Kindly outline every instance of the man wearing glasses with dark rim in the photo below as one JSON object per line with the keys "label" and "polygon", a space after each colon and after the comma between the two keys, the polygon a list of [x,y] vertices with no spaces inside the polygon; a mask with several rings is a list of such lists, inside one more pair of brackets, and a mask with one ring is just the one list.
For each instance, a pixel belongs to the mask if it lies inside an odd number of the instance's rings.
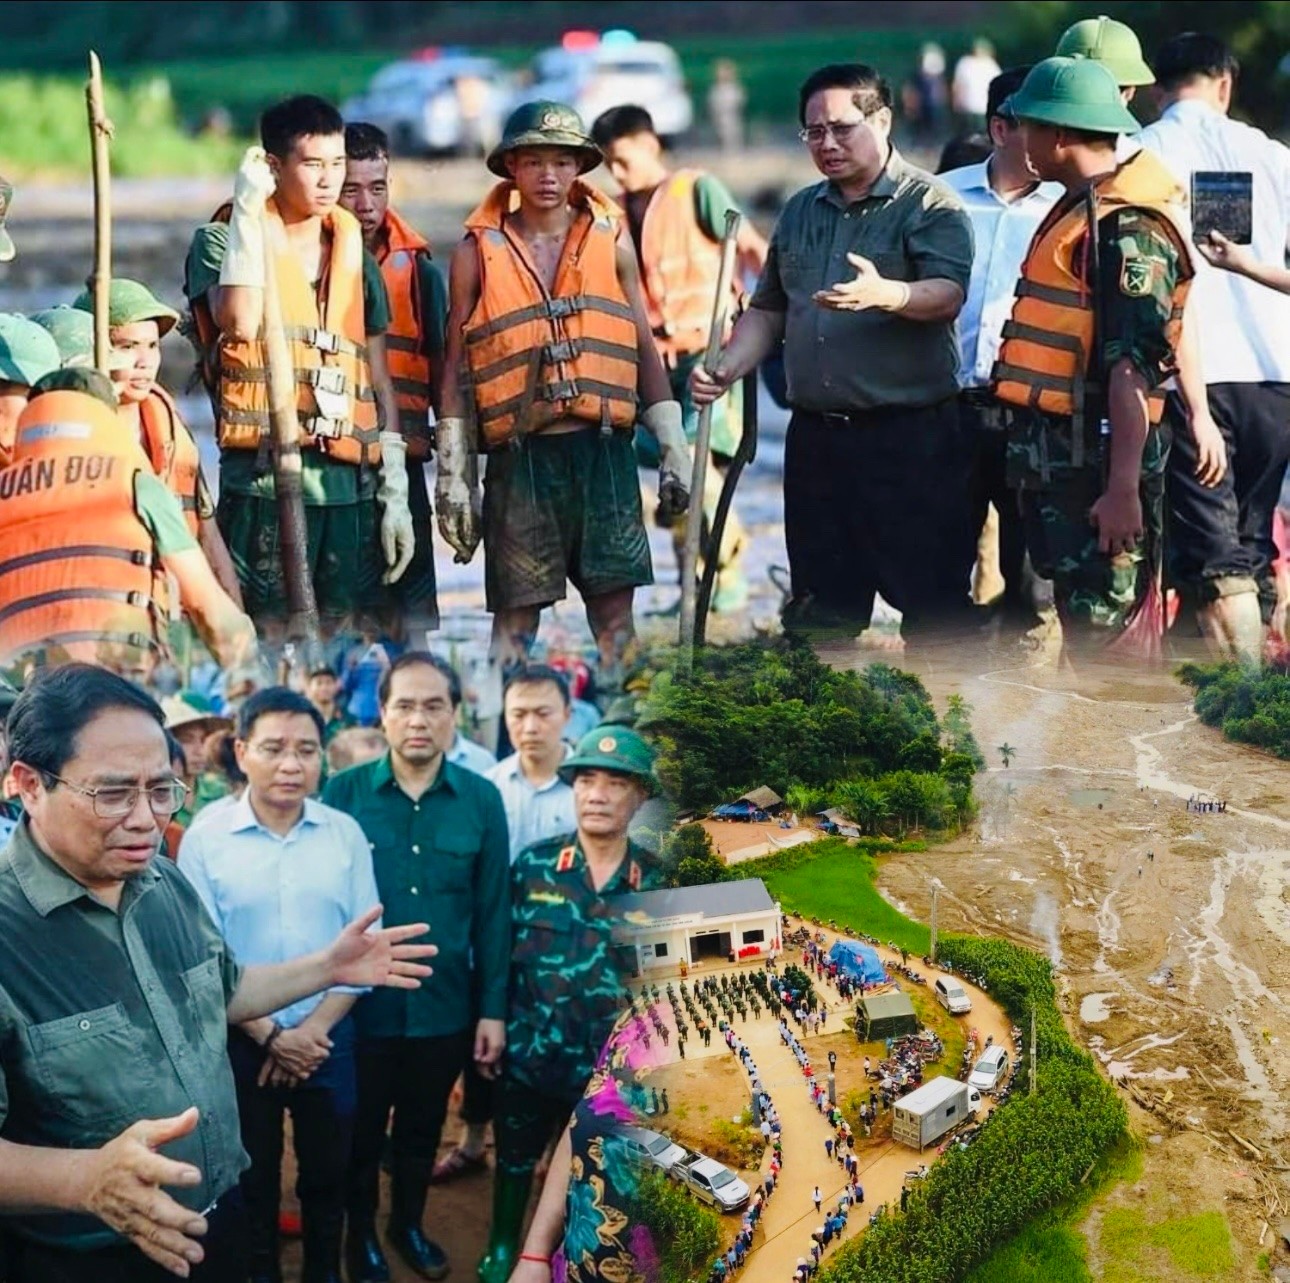
{"label": "man wearing glasses with dark rim", "polygon": [[247,1269],[237,1180],[245,1164],[227,1047],[227,1025],[256,1019],[315,992],[341,985],[415,988],[435,947],[403,943],[428,930],[424,923],[372,932],[379,905],[349,924],[326,949],[282,963],[244,968],[233,958],[187,880],[169,861],[156,858],[165,821],[180,807],[186,790],[171,772],[161,710],[151,698],[113,673],[90,665],[73,664],[39,673],[13,706],[7,727],[24,817],[0,858],[0,1208],[11,1236],[7,1283],[150,1283],[175,1276],[207,1283],[244,1283]]}
{"label": "man wearing glasses with dark rim", "polygon": [[966,295],[972,260],[972,227],[955,193],[904,160],[891,144],[892,100],[889,85],[874,69],[857,63],[821,67],[799,90],[800,135],[825,181],[794,194],[779,219],[755,295],[712,371],[697,366],[690,379],[696,403],[711,402],[773,351],[782,337],[792,416],[784,452],[785,530],[793,596],[783,614],[786,628],[856,635],[869,625],[876,592],[902,612],[906,641],[926,635],[936,625],[967,620],[969,576],[974,554],[967,514],[966,460],[961,446],[956,402],[958,353],[953,324]]}

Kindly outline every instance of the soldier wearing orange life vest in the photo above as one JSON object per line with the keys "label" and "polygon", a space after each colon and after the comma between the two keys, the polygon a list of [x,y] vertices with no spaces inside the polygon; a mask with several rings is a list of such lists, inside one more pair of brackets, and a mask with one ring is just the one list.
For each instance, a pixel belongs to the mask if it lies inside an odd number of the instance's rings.
{"label": "soldier wearing orange life vest", "polygon": [[[592,126],[592,134],[623,194],[623,205],[640,266],[643,292],[655,342],[682,410],[687,439],[692,445],[698,425],[698,408],[689,394],[689,374],[704,355],[712,316],[726,212],[738,208],[724,185],[713,175],[692,169],[669,170],[650,114],[642,107],[626,104],[603,113]],[[741,437],[742,385],[738,383],[713,405],[710,464],[704,498],[705,513],[710,519],[720,495],[722,474]],[[737,610],[747,599],[747,584],[738,565],[746,537],[732,509],[723,532],[712,605],[715,611]],[[746,218],[738,232],[738,259],[741,269],[755,278],[764,266],[768,243]],[[651,441],[638,433],[638,457],[647,465],[654,462]],[[679,567],[685,527],[684,519],[674,524],[672,530]],[[736,282],[729,311],[733,317],[741,290]]]}
{"label": "soldier wearing orange life vest", "polygon": [[377,264],[364,250],[359,222],[337,204],[345,173],[344,124],[336,109],[317,97],[299,96],[272,107],[261,119],[262,148],[249,148],[238,171],[232,204],[194,236],[185,270],[185,286],[216,412],[221,468],[217,518],[230,550],[248,608],[257,621],[286,616],[285,592],[277,536],[277,507],[269,459],[268,362],[261,337],[266,269],[274,272],[296,377],[309,560],[319,610],[328,628],[347,617],[379,610],[389,601],[382,584],[398,581],[414,554],[404,439],[397,429],[399,414],[387,370],[384,337],[389,321],[387,297]]}
{"label": "soldier wearing orange life vest", "polygon": [[[580,177],[603,159],[575,112],[559,103],[537,102],[516,109],[487,164],[501,180],[466,221],[467,235],[454,252],[450,270],[450,309],[438,441],[437,505],[440,530],[464,562],[484,536],[487,608],[494,614],[493,652],[503,663],[522,657],[535,637],[542,608],[564,597],[569,579],[581,590],[604,669],[616,668],[634,637],[632,604],[635,588],[653,581],[631,438],[638,419],[655,436],[660,446],[660,507],[670,519],[687,505],[691,464],[677,403],[654,345],[629,236],[617,207]],[[475,449],[488,455],[481,517],[473,471]]]}
{"label": "soldier wearing orange life vest", "polygon": [[399,411],[399,428],[407,444],[409,504],[416,541],[414,558],[397,585],[399,607],[404,625],[432,629],[438,627],[430,503],[424,466],[433,449],[434,398],[438,393],[442,370],[448,287],[432,258],[428,242],[390,206],[388,138],[372,124],[354,123],[346,125],[346,175],[339,203],[359,220],[366,248],[380,266],[389,301],[390,324],[385,336],[387,363]]}
{"label": "soldier wearing orange life vest", "polygon": [[122,655],[164,649],[169,610],[167,574],[177,580],[181,602],[205,642],[222,665],[246,664],[256,658],[255,628],[219,585],[187,524],[178,501],[153,470],[136,437],[119,417],[111,383],[96,370],[63,368],[40,380],[19,420],[11,462],[0,473],[0,664],[34,652],[105,663],[122,662]]}
{"label": "soldier wearing orange life vest", "polygon": [[[178,314],[157,299],[143,283],[116,277],[109,287],[109,334],[113,355],[110,374],[118,396],[120,416],[135,432],[156,474],[163,480],[179,500],[191,533],[197,540],[222,587],[240,608],[241,592],[229,553],[215,521],[215,505],[202,472],[198,447],[169,393],[157,382],[161,359],[160,341],[179,322]],[[88,290],[77,298],[73,306],[85,314],[92,314],[93,302]],[[86,364],[92,364],[92,346],[86,354]]]}
{"label": "soldier wearing orange life vest", "polygon": [[1145,651],[1158,648],[1164,621],[1159,582],[1165,447],[1157,430],[1164,402],[1160,386],[1176,367],[1184,303],[1195,271],[1181,221],[1182,191],[1154,155],[1141,151],[1117,166],[1116,137],[1137,130],[1110,72],[1092,60],[1053,57],[1035,66],[1009,103],[1023,126],[1028,164],[1039,178],[1061,182],[1066,190],[1037,230],[1027,253],[994,371],[993,394],[1018,409],[1009,441],[1009,485],[1019,490],[1028,547],[1038,573],[1053,578],[1056,602],[1067,641],[1114,637],[1136,625],[1133,639]]}

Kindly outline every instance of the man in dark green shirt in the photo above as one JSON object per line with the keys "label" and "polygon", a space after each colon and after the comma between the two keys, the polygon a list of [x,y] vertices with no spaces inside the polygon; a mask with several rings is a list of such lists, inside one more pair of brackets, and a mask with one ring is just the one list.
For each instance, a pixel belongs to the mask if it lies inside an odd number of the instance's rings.
{"label": "man in dark green shirt", "polygon": [[450,1092],[469,1057],[490,1077],[504,1047],[508,958],[510,952],[509,847],[504,806],[494,784],[444,759],[455,737],[460,681],[447,663],[425,652],[407,652],[385,671],[379,693],[381,720],[391,751],[379,759],[344,771],[327,782],[323,801],[357,819],[372,847],[375,876],[388,923],[432,918],[439,952],[434,981],[413,995],[372,993],[356,1004],[358,1095],[348,1206],[347,1262],[352,1283],[389,1279],[388,1267],[375,1232],[380,1166],[387,1122],[393,1109],[393,1183],[389,1240],[397,1252],[423,1277],[442,1278],[450,1268],[443,1250],[422,1232],[422,1217]]}
{"label": "man in dark green shirt", "polygon": [[240,968],[181,872],[157,854],[164,825],[183,799],[171,769],[160,707],[138,688],[96,665],[71,664],[38,673],[18,699],[8,719],[13,774],[26,814],[0,858],[0,1210],[14,1239],[8,1283],[154,1283],[180,1273],[203,1283],[243,1283],[246,1277],[236,1184],[245,1164],[227,1048],[227,1025],[263,1016],[288,1003],[337,984],[414,986],[428,970],[409,959],[432,955],[434,947],[402,945],[426,925],[369,932],[379,906],[345,929],[329,949],[284,963]]}
{"label": "man in dark green shirt", "polygon": [[621,1009],[625,970],[611,933],[630,909],[630,893],[662,885],[651,856],[627,837],[633,816],[655,789],[652,750],[636,731],[619,725],[604,725],[589,733],[560,768],[560,778],[573,786],[577,833],[533,844],[518,855],[511,870],[513,933],[505,1064],[499,1083],[494,1124],[497,1160],[490,1244],[479,1271],[482,1283],[506,1283],[516,1265],[519,1237],[533,1173],[547,1144],[564,1129]]}
{"label": "man in dark green shirt", "polygon": [[782,337],[792,415],[784,461],[785,530],[793,597],[785,611],[786,627],[829,626],[852,636],[868,626],[877,592],[902,613],[905,639],[965,616],[976,541],[969,528],[965,460],[960,444],[956,403],[958,350],[953,324],[966,296],[972,261],[972,226],[955,192],[907,162],[891,144],[892,94],[886,80],[869,66],[850,64],[823,67],[806,79],[799,92],[800,134],[824,180],[793,195],[780,216],[757,289],[714,370],[691,373],[695,401],[711,403],[773,351]]}

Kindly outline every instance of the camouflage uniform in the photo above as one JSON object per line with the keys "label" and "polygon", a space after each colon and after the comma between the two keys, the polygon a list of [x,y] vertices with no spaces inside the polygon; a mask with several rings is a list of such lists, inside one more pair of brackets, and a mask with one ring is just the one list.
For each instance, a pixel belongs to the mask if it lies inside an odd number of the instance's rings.
{"label": "camouflage uniform", "polygon": [[[1018,491],[1028,547],[1037,575],[1053,579],[1056,601],[1064,629],[1102,635],[1121,631],[1160,574],[1164,520],[1164,477],[1168,454],[1168,433],[1159,427],[1150,430],[1143,452],[1140,487],[1145,534],[1133,551],[1109,557],[1099,551],[1097,531],[1087,518],[1090,509],[1103,492],[1110,440],[1094,413],[1085,420],[1084,467],[1072,466],[1072,420],[1018,408],[1013,417],[1008,446],[1008,485]],[[1173,357],[1166,333],[1179,271],[1177,252],[1154,212],[1129,208],[1110,212],[1099,224],[1100,262],[1105,330],[1099,367],[1108,371],[1119,361],[1127,358],[1153,387]]]}
{"label": "camouflage uniform", "polygon": [[534,844],[519,854],[512,869],[513,938],[505,1068],[499,1087],[499,1107],[495,1123],[498,1171],[517,1176],[530,1176],[555,1128],[563,1127],[592,1074],[600,1051],[621,1012],[625,968],[611,940],[612,929],[629,907],[620,897],[662,884],[646,850],[629,841],[627,857],[615,877],[599,891],[593,889],[577,839],[571,835]]}

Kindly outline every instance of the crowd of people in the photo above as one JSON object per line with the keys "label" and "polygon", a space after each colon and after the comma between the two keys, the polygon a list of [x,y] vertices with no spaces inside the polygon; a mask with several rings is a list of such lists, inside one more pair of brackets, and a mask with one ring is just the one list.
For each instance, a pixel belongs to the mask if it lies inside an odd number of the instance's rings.
{"label": "crowd of people", "polygon": [[[994,567],[1002,621],[1020,634],[1052,608],[1070,645],[1122,657],[1159,653],[1166,630],[1199,632],[1219,654],[1257,657],[1285,623],[1274,522],[1290,452],[1290,299],[1283,260],[1290,221],[1290,151],[1230,115],[1240,68],[1221,40],[1191,32],[1166,40],[1148,63],[1128,26],[1102,17],[1076,23],[1037,65],[999,70],[983,45],[955,78],[954,109],[986,129],[989,153],[934,178],[892,146],[893,91],[864,64],[822,66],[799,89],[799,132],[822,178],[787,201],[769,243],[744,219],[733,251],[754,288],[710,369],[704,357],[732,195],[711,173],[672,166],[646,110],[623,104],[586,123],[566,103],[532,102],[516,110],[485,159],[496,182],[469,217],[445,268],[390,202],[390,145],[381,131],[304,94],[267,109],[226,202],[193,234],[183,267],[183,317],[146,282],[117,278],[35,315],[0,314],[0,668],[10,675],[0,826],[0,1206],[7,1283],[161,1278],[274,1283],[284,1114],[290,1111],[300,1174],[306,1283],[387,1279],[387,1247],[424,1278],[444,1277],[432,1185],[481,1166],[490,1127],[496,1151],[485,1283],[540,1283],[558,1247],[597,1135],[586,1097],[624,1004],[605,902],[653,886],[658,864],[632,836],[658,788],[624,683],[637,651],[634,592],[653,579],[639,469],[657,471],[654,517],[680,540],[692,502],[705,512],[717,611],[745,605],[741,524],[714,518],[741,439],[743,379],[781,358],[791,407],[783,479],[791,589],[783,625],[803,637],[864,631],[879,594],[898,609],[910,648],[971,622],[971,582]],[[482,547],[493,666],[506,677],[501,733],[485,746],[466,735],[460,671],[414,642],[439,628],[433,529],[461,562]],[[831,1112],[789,1020],[809,1035],[828,1021],[806,971],[788,967],[670,991],[683,1056],[682,1006],[702,1037],[766,1007],[801,1060],[817,1109]],[[597,655],[596,698],[573,699],[566,671],[533,663],[543,609],[580,591]],[[217,486],[159,373],[161,338],[179,326],[192,340],[216,425]],[[1195,175],[1248,176],[1251,244],[1239,244],[1229,200],[1195,237],[1187,200]],[[624,1226],[567,1260],[570,1279],[622,1276],[636,1267]],[[711,468],[691,498],[692,445],[703,406],[711,406]],[[438,1156],[451,1090],[464,1081],[461,1140]],[[555,1136],[540,1214],[523,1233],[529,1190]],[[1154,84],[1164,111],[1142,131],[1128,104]],[[8,184],[0,184],[0,262],[12,257]],[[382,1158],[393,1175],[387,1234],[377,1233]],[[809,972],[850,990],[851,981],[811,955]],[[619,190],[616,202],[587,177],[603,163]],[[638,1011],[630,1034],[648,1047],[654,1020]],[[995,510],[998,557],[981,538]]]}

